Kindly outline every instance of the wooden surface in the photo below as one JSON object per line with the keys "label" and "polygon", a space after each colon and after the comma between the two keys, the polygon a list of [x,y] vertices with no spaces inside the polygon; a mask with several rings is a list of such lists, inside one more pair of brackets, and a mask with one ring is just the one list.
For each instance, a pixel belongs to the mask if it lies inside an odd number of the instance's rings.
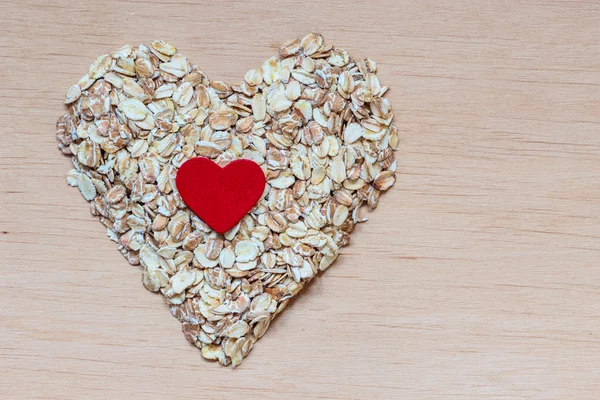
{"label": "wooden surface", "polygon": [[[0,207],[0,241],[2,281],[0,293],[0,397],[4,399],[532,399],[599,399],[600,385],[600,3],[592,1],[383,1],[377,2],[309,1],[209,2],[179,1],[5,1],[0,2]],[[167,38],[212,78],[238,82],[246,71],[274,54],[281,41],[314,30],[354,55],[376,59],[402,134],[396,187],[383,197],[378,210],[357,230],[335,265],[312,284],[278,319],[241,367],[235,370],[204,361],[182,335],[179,322],[170,315],[162,297],[143,289],[140,270],[127,264],[88,209],[86,201],[64,181],[71,162],[57,151],[54,136],[56,118],[63,113],[63,93],[85,73],[94,57],[127,44]]]}

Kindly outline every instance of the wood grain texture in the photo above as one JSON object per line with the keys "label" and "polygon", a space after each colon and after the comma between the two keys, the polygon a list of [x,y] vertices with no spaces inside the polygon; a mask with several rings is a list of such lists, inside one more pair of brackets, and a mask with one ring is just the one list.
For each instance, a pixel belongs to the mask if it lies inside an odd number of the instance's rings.
{"label": "wood grain texture", "polygon": [[[0,170],[0,247],[2,278],[0,289],[0,399],[411,399],[598,399],[600,391],[600,3],[592,1],[384,1],[370,2],[318,1],[196,2],[191,0],[127,1],[4,0],[0,4]],[[281,41],[315,30],[356,56],[369,56],[378,62],[380,80],[391,87],[390,98],[402,136],[398,159],[398,181],[366,223],[358,228],[336,264],[315,282],[280,316],[241,367],[235,370],[206,362],[180,333],[180,324],[169,313],[162,297],[144,290],[139,269],[129,266],[89,211],[85,200],[64,182],[71,162],[57,151],[54,135],[56,118],[63,113],[62,101],[67,88],[81,77],[95,57],[129,43],[147,42],[160,37],[171,41],[212,79],[238,82],[246,71],[274,54]]]}

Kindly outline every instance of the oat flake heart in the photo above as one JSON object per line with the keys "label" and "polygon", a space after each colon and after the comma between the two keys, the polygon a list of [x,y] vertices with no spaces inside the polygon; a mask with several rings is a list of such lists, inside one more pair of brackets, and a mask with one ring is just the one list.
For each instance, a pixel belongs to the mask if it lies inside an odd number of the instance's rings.
{"label": "oat flake heart", "polygon": [[[348,245],[354,225],[365,220],[357,215],[362,204],[375,209],[381,192],[390,188],[395,180],[394,152],[398,143],[398,133],[391,123],[393,114],[376,74],[376,64],[368,59],[353,59],[346,51],[324,43],[322,36],[313,32],[302,39],[284,42],[277,57],[270,58],[259,68],[248,71],[240,85],[211,80],[167,42],[157,40],[150,45],[127,46],[97,59],[84,77],[67,91],[68,112],[57,121],[57,137],[61,152],[72,156],[74,167],[67,176],[68,184],[79,187],[91,210],[107,228],[107,233],[130,263],[143,268],[143,283],[148,290],[163,293],[173,315],[181,322],[185,338],[201,349],[202,357],[236,367],[268,329],[271,320],[300,292],[305,283],[334,263],[342,246]],[[223,167],[235,159],[250,159],[260,166],[266,179],[265,195],[233,228],[219,235],[186,206],[174,182],[180,165],[194,157],[208,157]]]}
{"label": "oat flake heart", "polygon": [[191,210],[217,233],[224,233],[230,229],[245,216],[261,197],[265,187],[265,176],[259,166],[253,161],[244,159],[234,160],[222,168],[211,160],[203,157],[195,157],[182,164],[178,170],[176,178],[176,187],[184,202]]}

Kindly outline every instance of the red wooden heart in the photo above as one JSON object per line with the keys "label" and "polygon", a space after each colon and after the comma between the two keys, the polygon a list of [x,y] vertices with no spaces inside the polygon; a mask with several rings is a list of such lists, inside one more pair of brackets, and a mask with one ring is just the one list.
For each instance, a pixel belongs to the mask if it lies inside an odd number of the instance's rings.
{"label": "red wooden heart", "polygon": [[176,186],[183,200],[190,209],[216,232],[223,233],[233,227],[238,222],[252,209],[263,193],[266,182],[264,173],[258,164],[250,160],[242,159],[233,161],[223,168],[208,158],[197,157],[189,160],[182,164],[178,171],[176,178]]}

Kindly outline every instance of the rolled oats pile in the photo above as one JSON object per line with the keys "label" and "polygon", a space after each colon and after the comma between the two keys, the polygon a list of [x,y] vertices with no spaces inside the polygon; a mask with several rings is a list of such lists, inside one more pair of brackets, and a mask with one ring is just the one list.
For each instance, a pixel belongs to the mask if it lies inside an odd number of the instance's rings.
{"label": "rolled oats pile", "polygon": [[[100,56],[82,79],[68,90],[65,100],[69,111],[57,121],[57,137],[62,153],[72,156],[74,168],[68,173],[67,182],[79,190],[129,263],[142,266],[144,287],[163,294],[173,315],[181,322],[185,337],[201,350],[202,357],[236,367],[268,329],[271,322],[301,290],[305,283],[334,263],[341,247],[348,244],[355,224],[366,220],[358,215],[361,205],[376,208],[380,194],[394,185],[396,164],[393,156],[399,140],[389,102],[383,97],[388,88],[379,83],[375,61],[353,59],[346,51],[325,43],[321,34],[312,33],[301,39],[288,40],[279,48],[279,56],[268,59],[261,67],[248,71],[243,81],[236,85],[210,80],[171,44],[161,40],[135,47],[127,45],[112,53]],[[263,168],[267,183],[262,199],[236,226],[224,234],[217,234],[185,206],[175,186],[175,176],[181,163],[196,156],[209,157],[222,166],[240,157],[253,160]]]}

